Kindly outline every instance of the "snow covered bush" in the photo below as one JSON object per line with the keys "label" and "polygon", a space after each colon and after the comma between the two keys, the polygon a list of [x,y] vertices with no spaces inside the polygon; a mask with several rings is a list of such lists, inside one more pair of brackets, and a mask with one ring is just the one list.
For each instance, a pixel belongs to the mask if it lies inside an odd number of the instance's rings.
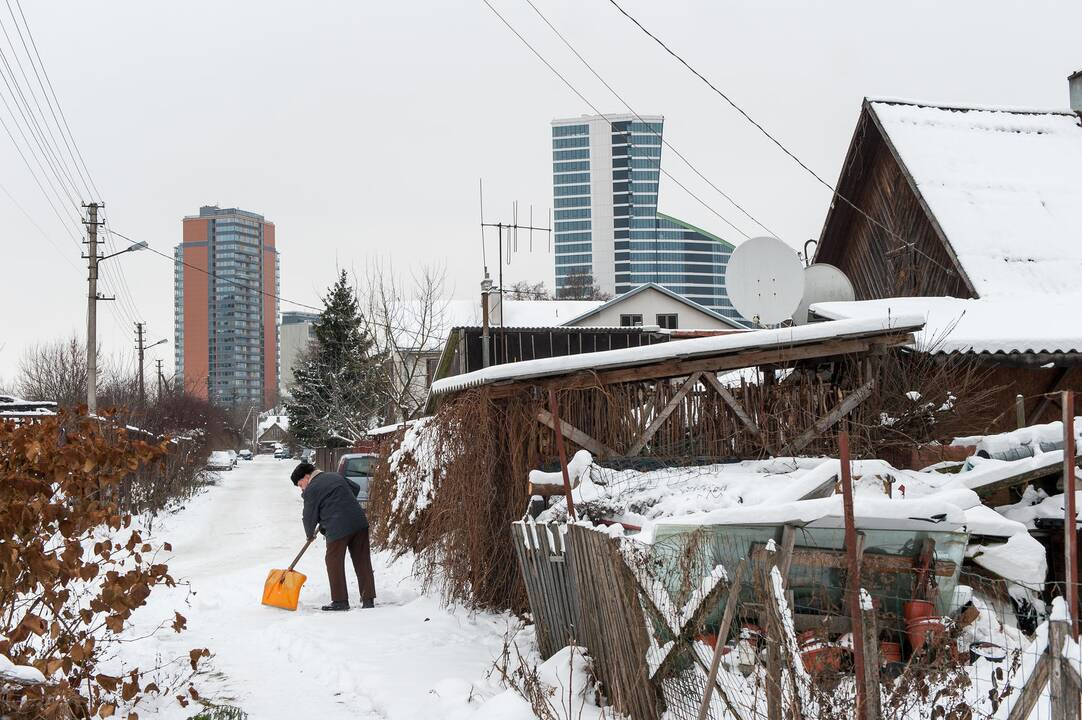
{"label": "snow covered bush", "polygon": [[[135,610],[144,605],[155,586],[175,584],[158,553],[170,551],[168,544],[153,546],[132,527],[132,516],[121,508],[125,480],[136,471],[162,461],[167,446],[132,439],[127,430],[103,422],[61,416],[28,425],[0,424],[0,544],[0,656],[19,666],[29,666],[41,673],[41,682],[26,683],[0,682],[0,713],[9,718],[61,718],[112,717],[123,706],[130,720],[139,718],[133,709],[144,694],[171,692],[154,672],[162,668],[128,668],[116,658],[121,634]],[[207,650],[199,649],[166,665],[188,664],[193,672]],[[170,621],[174,632],[183,630],[186,620],[178,612]]]}

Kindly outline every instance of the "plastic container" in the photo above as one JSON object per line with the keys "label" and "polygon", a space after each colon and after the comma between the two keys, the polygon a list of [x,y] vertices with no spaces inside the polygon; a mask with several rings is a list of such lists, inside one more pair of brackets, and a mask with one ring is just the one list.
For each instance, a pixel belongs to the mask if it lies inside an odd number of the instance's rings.
{"label": "plastic container", "polygon": [[933,643],[941,639],[947,630],[942,617],[917,617],[906,622],[907,636],[911,653],[915,653],[921,650],[930,638]]}

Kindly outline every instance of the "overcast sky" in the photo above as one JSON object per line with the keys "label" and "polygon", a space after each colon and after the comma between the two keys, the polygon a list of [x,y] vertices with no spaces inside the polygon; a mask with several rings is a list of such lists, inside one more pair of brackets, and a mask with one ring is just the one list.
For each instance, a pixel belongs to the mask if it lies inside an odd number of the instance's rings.
{"label": "overcast sky", "polygon": [[[486,220],[508,220],[517,199],[522,220],[532,202],[539,220],[551,203],[550,119],[592,112],[520,42],[480,0],[430,2],[276,1],[166,3],[129,0],[20,0],[46,68],[114,229],[170,254],[181,235],[181,218],[205,204],[237,206],[263,214],[277,225],[284,298],[315,305],[338,267],[359,268],[380,255],[405,274],[418,263],[445,262],[454,297],[473,297],[481,277],[478,178],[484,178]],[[1041,107],[1067,106],[1066,75],[1082,66],[1082,2],[823,2],[620,0],[622,4],[828,180],[835,181],[864,95],[946,102]],[[664,114],[666,138],[711,180],[794,247],[818,235],[830,194],[603,0],[534,0],[536,5],[639,114]],[[0,378],[11,379],[27,345],[85,330],[86,271],[73,238],[80,230],[67,207],[62,225],[6,135],[0,132],[0,222],[6,259],[0,285]],[[126,287],[105,281],[101,290],[128,299],[102,311],[99,325],[106,354],[132,357],[134,313],[149,324],[150,338],[171,340],[150,354],[172,366],[172,264],[144,251],[108,261],[124,269]],[[662,165],[711,207],[706,208],[670,181],[662,181],[659,209],[736,241],[743,239],[716,212],[750,235],[764,233],[666,150]],[[524,0],[489,1],[600,110],[621,113],[624,109],[560,42]],[[548,241],[538,236],[531,255],[520,235],[520,251],[505,268],[505,278],[553,281]],[[18,45],[7,6],[0,4],[0,21]],[[0,35],[0,47],[12,61],[9,43]]]}

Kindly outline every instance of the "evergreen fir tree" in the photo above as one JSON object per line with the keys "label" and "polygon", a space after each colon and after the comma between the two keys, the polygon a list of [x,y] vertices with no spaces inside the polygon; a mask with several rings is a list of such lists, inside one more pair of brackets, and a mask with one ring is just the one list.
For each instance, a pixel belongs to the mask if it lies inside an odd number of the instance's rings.
{"label": "evergreen fir tree", "polygon": [[375,350],[373,340],[366,329],[355,292],[343,270],[324,298],[324,310],[314,326],[314,338],[294,366],[293,400],[287,404],[291,434],[301,443],[309,447],[344,445],[361,437],[373,421],[380,422],[381,414],[380,368],[384,358]]}

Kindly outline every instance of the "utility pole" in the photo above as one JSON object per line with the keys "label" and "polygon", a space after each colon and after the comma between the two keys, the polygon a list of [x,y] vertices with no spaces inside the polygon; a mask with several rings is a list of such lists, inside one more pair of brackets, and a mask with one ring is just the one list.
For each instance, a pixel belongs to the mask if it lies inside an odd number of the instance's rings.
{"label": "utility pole", "polygon": [[87,414],[94,415],[97,411],[97,352],[96,339],[97,319],[96,315],[97,301],[111,298],[99,297],[97,289],[99,255],[97,238],[98,226],[102,224],[98,220],[99,203],[92,203],[83,206],[88,209],[88,219],[83,223],[87,226],[88,238],[86,242],[88,249],[86,257],[88,264],[87,347]]}
{"label": "utility pole", "polygon": [[162,397],[163,377],[163,372],[162,368],[163,364],[163,359],[156,359],[157,373],[157,398],[160,403]]}
{"label": "utility pole", "polygon": [[144,366],[145,340],[144,323],[140,322],[136,322],[136,342],[138,369],[138,398],[141,407],[145,405],[145,377]]}

